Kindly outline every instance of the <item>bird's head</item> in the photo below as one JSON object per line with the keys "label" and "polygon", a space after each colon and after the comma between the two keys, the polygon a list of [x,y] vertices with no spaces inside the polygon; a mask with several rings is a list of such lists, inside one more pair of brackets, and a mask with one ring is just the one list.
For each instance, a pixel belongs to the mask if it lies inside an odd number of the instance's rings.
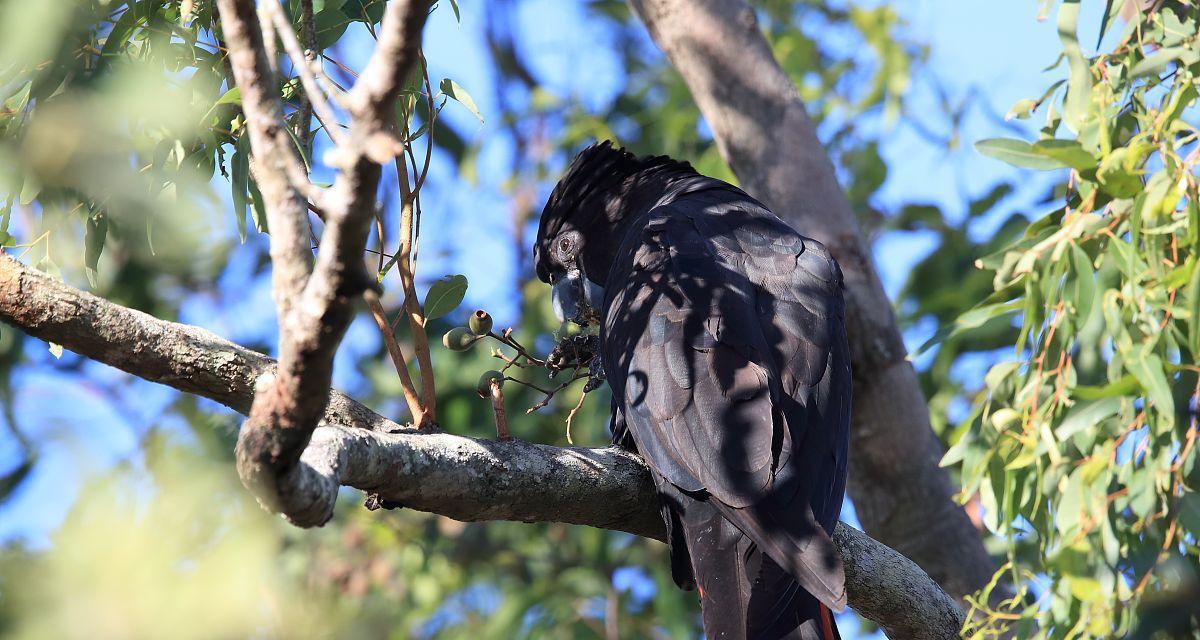
{"label": "bird's head", "polygon": [[607,141],[588,146],[575,157],[553,190],[542,213],[534,249],[535,268],[539,279],[552,285],[555,312],[561,321],[570,320],[585,326],[598,322],[608,273],[624,235],[624,224],[653,207],[675,177],[697,175],[688,163],[675,161],[666,156],[649,156],[641,158]]}

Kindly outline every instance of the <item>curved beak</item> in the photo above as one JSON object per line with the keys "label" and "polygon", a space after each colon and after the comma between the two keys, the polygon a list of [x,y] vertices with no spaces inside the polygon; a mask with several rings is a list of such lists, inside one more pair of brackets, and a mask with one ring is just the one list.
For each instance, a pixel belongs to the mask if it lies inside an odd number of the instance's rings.
{"label": "curved beak", "polygon": [[555,315],[559,322],[564,322],[577,316],[579,312],[580,294],[580,276],[577,270],[560,275],[552,276],[552,304]]}
{"label": "curved beak", "polygon": [[552,305],[557,318],[561,323],[569,320],[581,326],[587,326],[600,320],[598,310],[602,304],[603,296],[603,288],[587,279],[576,268],[559,275],[552,276]]}

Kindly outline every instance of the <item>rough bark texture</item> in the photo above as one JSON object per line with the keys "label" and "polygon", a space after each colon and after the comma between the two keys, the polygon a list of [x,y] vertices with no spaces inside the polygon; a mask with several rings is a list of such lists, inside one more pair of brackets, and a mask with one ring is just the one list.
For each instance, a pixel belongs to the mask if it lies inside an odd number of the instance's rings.
{"label": "rough bark texture", "polygon": [[[249,413],[257,380],[274,374],[278,364],[270,357],[231,342],[199,327],[165,321],[79,290],[23,264],[0,251],[0,319],[34,337],[65,346],[69,350],[147,380],[219,402],[244,415]],[[323,418],[324,423],[393,432],[404,428],[339,392],[331,390]]]}
{"label": "rough bark texture", "polygon": [[952,498],[954,490],[946,472],[937,465],[942,449],[931,429],[927,407],[914,370],[910,363],[893,313],[851,209],[794,86],[775,59],[745,0],[629,0],[630,5],[683,77],[711,129],[722,154],[744,188],[804,234],[824,242],[840,263],[846,282],[847,319],[854,371],[854,398],[849,491],[865,530],[915,561],[957,598],[974,592],[993,576],[994,566],[970,520]]}
{"label": "rough bark texture", "polygon": [[[298,464],[292,465],[279,482],[291,521],[302,526],[319,526],[330,518],[340,485],[376,493],[385,504],[431,512],[466,521],[493,520],[548,521],[595,526],[662,540],[664,533],[648,469],[639,457],[617,449],[562,448],[518,441],[498,442],[406,429],[336,391],[331,391],[321,427],[316,429]],[[0,253],[0,319],[35,337],[61,344],[67,349],[137,376],[215,400],[245,414],[252,404],[255,381],[276,371],[275,361],[196,327],[164,321],[78,290]],[[888,630],[892,638],[955,639],[963,621],[961,609],[923,571],[894,551],[851,528],[840,524],[834,536],[845,565],[850,606]]]}

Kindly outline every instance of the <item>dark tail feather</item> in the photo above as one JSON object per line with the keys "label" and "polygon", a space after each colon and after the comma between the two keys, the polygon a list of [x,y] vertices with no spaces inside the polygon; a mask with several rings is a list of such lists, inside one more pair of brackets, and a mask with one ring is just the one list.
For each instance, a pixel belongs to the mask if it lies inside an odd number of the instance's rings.
{"label": "dark tail feather", "polygon": [[712,640],[836,640],[840,639],[828,608],[800,587],[799,583],[713,508],[704,502],[690,501],[680,519],[687,540],[696,584],[700,592],[706,637]]}

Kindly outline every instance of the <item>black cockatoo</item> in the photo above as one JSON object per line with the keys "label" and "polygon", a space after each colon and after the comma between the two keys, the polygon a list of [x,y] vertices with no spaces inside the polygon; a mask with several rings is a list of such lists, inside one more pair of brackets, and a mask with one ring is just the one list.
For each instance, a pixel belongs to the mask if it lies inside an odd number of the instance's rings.
{"label": "black cockatoo", "polygon": [[707,638],[838,638],[829,609],[842,611],[846,601],[843,570],[830,536],[839,517],[846,481],[851,398],[851,374],[845,328],[841,270],[823,245],[796,232],[755,199],[730,184],[698,174],[689,164],[663,156],[639,158],[606,142],[581,151],[555,187],[542,214],[534,251],[538,278],[553,285],[554,306],[562,319],[600,324],[600,356],[613,394],[613,442],[636,450],[651,466],[667,528],[674,581],[684,589],[699,589]]}

